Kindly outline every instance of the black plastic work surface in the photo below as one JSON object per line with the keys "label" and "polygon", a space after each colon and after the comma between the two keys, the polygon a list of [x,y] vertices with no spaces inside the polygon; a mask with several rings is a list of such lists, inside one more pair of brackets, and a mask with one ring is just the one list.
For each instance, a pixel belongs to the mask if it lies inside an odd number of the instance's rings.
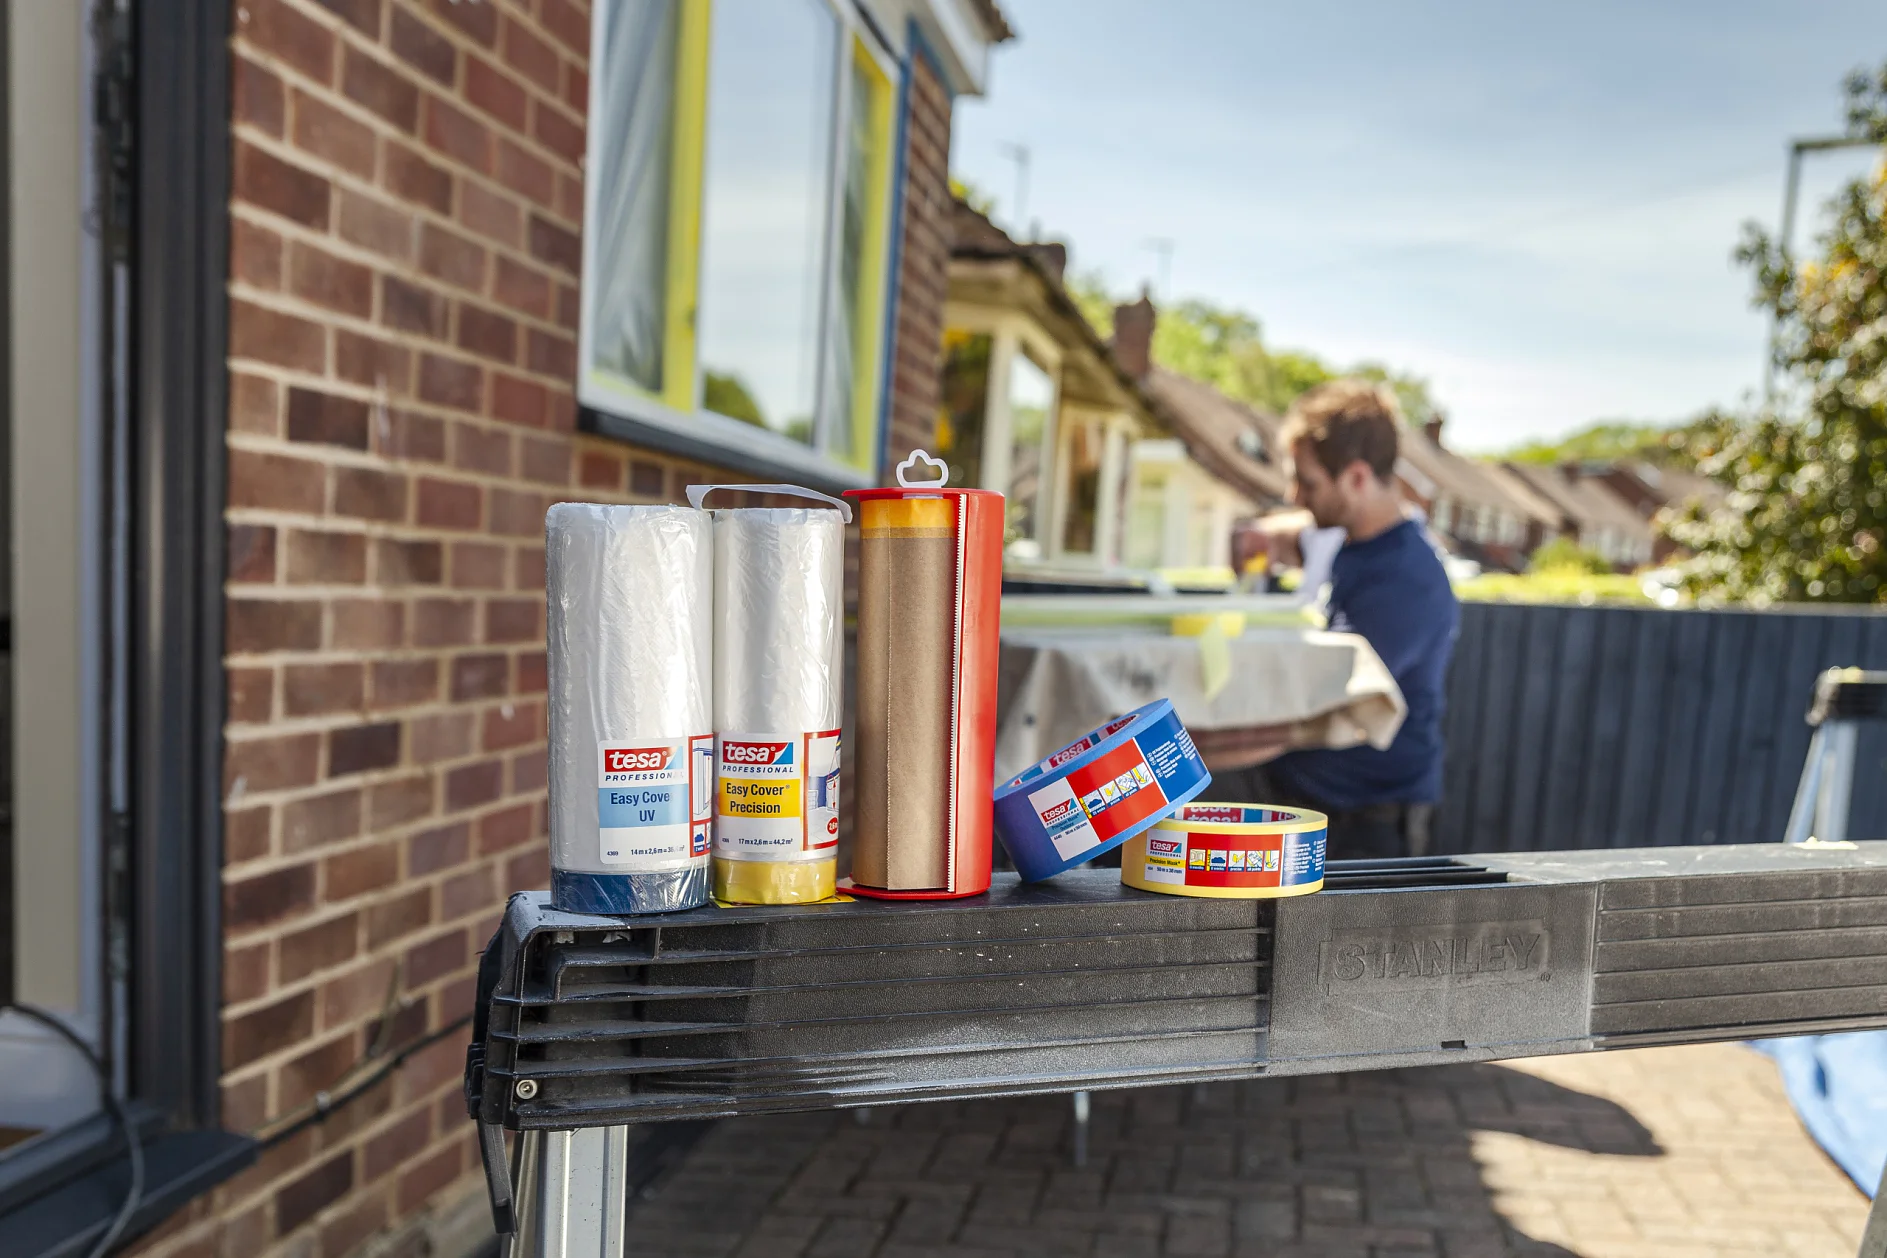
{"label": "black plastic work surface", "polygon": [[1506,855],[1452,871],[1433,862],[1345,870],[1324,893],[1286,901],[1191,900],[1122,888],[1115,870],[1080,870],[1028,887],[1000,874],[990,894],[965,900],[711,909],[636,920],[557,914],[540,893],[513,897],[487,969],[486,1024],[468,1080],[479,1118],[519,1128],[565,1128],[623,1122],[1341,1070],[1887,1023],[1887,842],[1839,849],[1723,848]]}

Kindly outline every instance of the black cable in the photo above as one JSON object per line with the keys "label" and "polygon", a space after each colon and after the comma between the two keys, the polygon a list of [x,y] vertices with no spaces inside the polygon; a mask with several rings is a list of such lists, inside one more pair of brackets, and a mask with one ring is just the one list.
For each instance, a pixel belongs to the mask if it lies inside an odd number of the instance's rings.
{"label": "black cable", "polygon": [[0,1011],[10,1009],[49,1028],[63,1038],[81,1054],[94,1072],[102,1101],[126,1145],[130,1163],[130,1180],[125,1197],[110,1225],[89,1253],[89,1258],[104,1258],[119,1239],[142,1198],[144,1187],[144,1167],[141,1143],[112,1087],[108,1072],[99,1054],[65,1023],[48,1012],[28,1004],[14,1002],[0,1007]]}
{"label": "black cable", "polygon": [[322,1092],[306,1108],[306,1112],[280,1126],[266,1125],[253,1133],[261,1150],[272,1148],[300,1131],[324,1121],[335,1112],[370,1090],[415,1054],[471,1024],[474,1015],[468,1013],[404,1045],[381,1060],[382,1065],[334,1097]]}

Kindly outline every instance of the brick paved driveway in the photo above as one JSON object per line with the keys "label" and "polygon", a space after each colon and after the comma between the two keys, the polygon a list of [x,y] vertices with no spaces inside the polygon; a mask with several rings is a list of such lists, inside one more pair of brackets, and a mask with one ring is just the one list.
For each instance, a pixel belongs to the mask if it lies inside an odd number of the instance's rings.
{"label": "brick paved driveway", "polygon": [[1788,1109],[1771,1063],[1738,1045],[1713,1045],[1371,1074],[1095,1094],[1088,1166],[1070,1165],[1071,1108],[1067,1097],[912,1106],[873,1111],[863,1125],[851,1114],[788,1116],[717,1123],[633,1210],[630,1231],[636,1255],[734,1255],[747,1258],[1030,1258],[1034,1255],[1257,1256],[1579,1255],[1586,1258],[1686,1255],[1854,1255],[1867,1201],[1813,1146]]}

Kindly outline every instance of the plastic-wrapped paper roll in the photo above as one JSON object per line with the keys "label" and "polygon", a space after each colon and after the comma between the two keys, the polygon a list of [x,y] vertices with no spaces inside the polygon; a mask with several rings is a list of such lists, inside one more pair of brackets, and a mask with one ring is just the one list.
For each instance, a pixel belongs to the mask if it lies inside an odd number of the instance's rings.
{"label": "plastic-wrapped paper roll", "polygon": [[567,911],[613,914],[672,911],[707,903],[714,776],[711,689],[712,613],[712,534],[706,513],[683,507],[558,504],[546,514],[546,559],[549,714],[549,811],[553,904]]}
{"label": "plastic-wrapped paper roll", "polygon": [[[833,895],[836,881],[843,646],[842,630],[843,526],[850,509],[837,510],[788,508],[724,509],[714,511],[714,629],[713,707],[718,759],[714,833],[713,894],[723,901],[772,904],[813,902]],[[818,495],[788,487],[738,486],[745,489]],[[712,487],[690,487],[690,500],[698,503]]]}

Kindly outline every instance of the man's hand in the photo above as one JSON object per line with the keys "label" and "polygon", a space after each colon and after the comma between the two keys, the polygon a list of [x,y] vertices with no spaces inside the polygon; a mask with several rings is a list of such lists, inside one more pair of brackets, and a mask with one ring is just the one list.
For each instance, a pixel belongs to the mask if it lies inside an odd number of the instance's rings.
{"label": "man's hand", "polygon": [[1309,511],[1292,510],[1240,522],[1235,526],[1232,541],[1232,553],[1235,571],[1243,575],[1255,562],[1265,569],[1302,567],[1302,559],[1298,543],[1298,535],[1315,524]]}

